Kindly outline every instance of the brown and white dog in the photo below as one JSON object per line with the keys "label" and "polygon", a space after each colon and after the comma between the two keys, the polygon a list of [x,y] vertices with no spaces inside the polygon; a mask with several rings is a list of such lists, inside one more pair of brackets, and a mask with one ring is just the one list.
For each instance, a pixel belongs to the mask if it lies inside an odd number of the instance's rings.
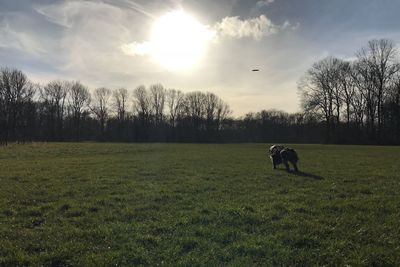
{"label": "brown and white dog", "polygon": [[276,166],[282,163],[284,164],[287,171],[291,171],[288,163],[289,162],[293,165],[295,173],[296,172],[298,172],[297,163],[299,159],[297,154],[295,150],[291,148],[285,148],[284,146],[278,145],[272,145],[269,149],[269,154],[272,162],[273,168],[274,169],[276,169]]}

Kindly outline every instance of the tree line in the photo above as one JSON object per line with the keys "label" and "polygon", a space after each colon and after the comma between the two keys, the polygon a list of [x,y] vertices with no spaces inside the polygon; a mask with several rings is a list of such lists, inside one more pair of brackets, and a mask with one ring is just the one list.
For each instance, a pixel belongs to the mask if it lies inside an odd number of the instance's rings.
{"label": "tree line", "polygon": [[111,141],[131,141],[135,142],[146,141],[174,142],[185,141],[190,142],[217,141],[218,135],[231,112],[227,103],[213,93],[194,92],[186,93],[173,89],[166,89],[160,84],[153,84],[147,88],[142,85],[129,92],[126,88],[120,88],[113,90],[103,87],[95,89],[91,94],[88,88],[78,81],[52,81],[45,85],[35,84],[29,81],[24,73],[17,69],[3,68],[0,71],[0,140],[3,145],[9,142],[23,142],[36,140],[47,141],[73,141],[88,140]]}
{"label": "tree line", "polygon": [[313,130],[313,134],[306,134],[313,127],[318,128],[317,122],[304,113],[290,114],[277,110],[266,110],[256,113],[249,113],[241,118],[233,118],[229,105],[214,93],[197,91],[187,93],[174,89],[167,89],[160,84],[154,84],[147,87],[141,85],[132,90],[121,88],[113,90],[103,87],[91,91],[78,81],[52,81],[45,85],[35,84],[29,81],[24,73],[17,69],[1,68],[0,73],[0,143],[5,144],[12,142],[43,141],[79,141],[84,140],[134,142],[264,142],[268,141],[287,142],[294,140],[298,142],[319,142],[318,131]]}
{"label": "tree line", "polygon": [[80,82],[55,80],[43,85],[32,83],[22,71],[5,67],[0,69],[0,143],[40,141],[76,141],[87,140],[125,142],[230,142],[319,143],[386,144],[400,144],[400,65],[397,59],[397,52],[392,41],[384,39],[370,41],[367,46],[357,51],[355,60],[348,61],[333,57],[322,59],[314,64],[298,83],[303,111],[291,114],[278,110],[264,110],[237,118],[233,117],[229,105],[214,93],[200,91],[185,93],[179,90],[166,88],[159,83],[148,86],[141,85],[132,90],[124,88],[112,89],[102,87],[91,91]]}

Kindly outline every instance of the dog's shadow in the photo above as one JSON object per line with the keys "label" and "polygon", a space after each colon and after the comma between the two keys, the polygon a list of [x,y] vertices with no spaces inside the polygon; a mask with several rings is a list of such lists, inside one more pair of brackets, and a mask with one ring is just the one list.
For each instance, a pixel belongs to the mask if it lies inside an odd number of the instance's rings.
{"label": "dog's shadow", "polygon": [[284,171],[293,175],[303,177],[311,178],[317,180],[322,180],[325,179],[321,176],[310,173],[299,171],[295,172],[297,171],[291,170],[287,171],[284,169],[278,169],[276,170]]}

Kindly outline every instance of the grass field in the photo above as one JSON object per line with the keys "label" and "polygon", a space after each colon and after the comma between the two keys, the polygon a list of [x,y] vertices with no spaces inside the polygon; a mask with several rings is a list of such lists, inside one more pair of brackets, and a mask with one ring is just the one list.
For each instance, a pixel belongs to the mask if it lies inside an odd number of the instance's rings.
{"label": "grass field", "polygon": [[400,266],[400,147],[294,145],[300,156],[299,168],[305,173],[298,175],[285,172],[282,167],[273,171],[266,155],[267,145],[255,144],[213,145],[169,144],[34,143],[26,145],[13,145],[0,149],[0,266],[93,266],[170,265],[197,266],[233,265],[238,266],[265,265]]}

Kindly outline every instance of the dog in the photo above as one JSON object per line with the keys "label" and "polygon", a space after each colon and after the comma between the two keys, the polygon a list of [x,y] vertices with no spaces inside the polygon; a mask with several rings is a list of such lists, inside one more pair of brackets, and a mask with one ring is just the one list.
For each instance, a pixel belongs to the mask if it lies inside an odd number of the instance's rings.
{"label": "dog", "polygon": [[269,154],[272,162],[273,168],[274,169],[276,169],[276,166],[282,163],[283,163],[287,171],[290,171],[289,162],[293,165],[294,169],[295,172],[299,172],[298,171],[297,163],[299,159],[297,153],[294,149],[285,147],[280,145],[272,145],[269,149]]}

